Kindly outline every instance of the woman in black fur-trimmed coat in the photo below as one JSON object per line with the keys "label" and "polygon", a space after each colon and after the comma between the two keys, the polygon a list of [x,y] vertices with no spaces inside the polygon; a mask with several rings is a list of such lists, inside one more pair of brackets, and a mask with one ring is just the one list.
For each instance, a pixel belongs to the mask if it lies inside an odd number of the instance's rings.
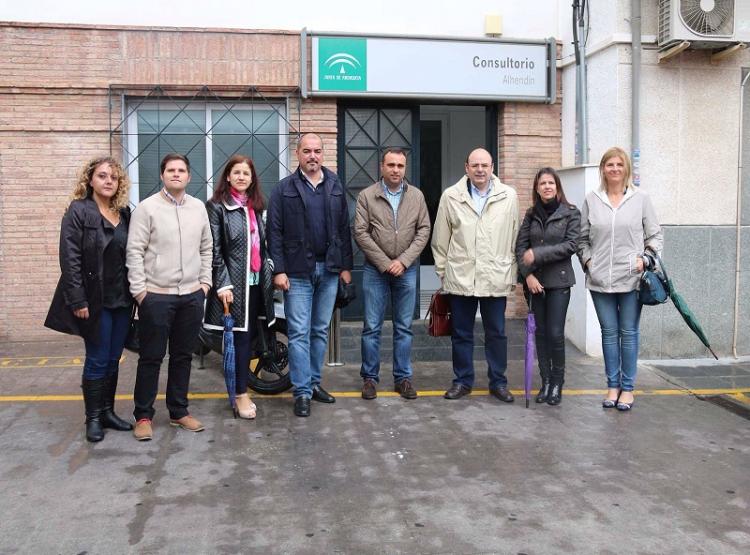
{"label": "woman in black fur-trimmed coat", "polygon": [[266,316],[265,324],[269,326],[274,323],[272,279],[263,273],[273,270],[268,266],[264,225],[262,216],[265,204],[253,161],[248,157],[237,154],[229,159],[215,188],[213,196],[206,204],[213,238],[213,288],[207,299],[204,328],[223,330],[223,304],[228,302],[234,322],[234,335],[236,374],[236,411],[241,418],[252,419],[256,417],[256,407],[248,395],[248,368],[252,353],[252,344],[258,328],[260,315]]}

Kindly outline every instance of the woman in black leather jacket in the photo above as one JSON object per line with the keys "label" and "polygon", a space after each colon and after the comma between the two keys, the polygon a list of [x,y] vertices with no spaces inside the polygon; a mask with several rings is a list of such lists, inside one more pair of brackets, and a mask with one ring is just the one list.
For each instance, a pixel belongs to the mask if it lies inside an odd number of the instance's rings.
{"label": "woman in black leather jacket", "polygon": [[118,417],[113,410],[119,370],[119,364],[130,323],[133,300],[129,292],[125,262],[130,210],[128,206],[129,194],[129,181],[121,165],[111,157],[101,157],[89,161],[82,169],[70,203],[62,219],[59,254],[61,274],[45,323],[46,327],[65,333],[82,336],[86,352],[82,380],[86,417],[86,439],[91,442],[102,441],[105,427],[125,432],[132,429],[132,425]]}
{"label": "woman in black leather jacket", "polygon": [[526,211],[516,243],[516,254],[520,273],[524,281],[524,293],[535,316],[537,325],[536,344],[542,384],[541,388],[535,399],[537,403],[560,404],[565,370],[565,342],[564,329],[571,288],[575,283],[571,259],[576,250],[580,229],[581,216],[579,210],[566,200],[558,173],[552,168],[546,167],[539,170],[534,178],[533,195],[534,204]]}
{"label": "woman in black leather jacket", "polygon": [[252,344],[258,328],[258,315],[266,315],[267,326],[274,322],[273,312],[266,314],[273,306],[272,276],[264,276],[265,272],[272,272],[272,267],[268,267],[268,260],[263,214],[265,203],[253,161],[248,157],[237,154],[229,159],[215,187],[213,197],[206,203],[213,239],[213,289],[207,300],[204,327],[211,329],[223,329],[222,315],[224,302],[229,304],[234,323],[234,335],[236,374],[236,412],[243,419],[255,419],[256,407],[248,395],[248,371],[252,353]]}

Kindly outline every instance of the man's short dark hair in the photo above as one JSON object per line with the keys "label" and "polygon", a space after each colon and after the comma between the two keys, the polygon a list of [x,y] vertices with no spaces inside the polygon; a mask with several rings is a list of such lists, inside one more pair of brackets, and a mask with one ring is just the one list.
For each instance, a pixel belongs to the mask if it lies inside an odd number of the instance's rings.
{"label": "man's short dark hair", "polygon": [[161,162],[160,167],[160,174],[164,173],[166,166],[168,162],[176,160],[180,160],[184,162],[186,166],[189,174],[190,172],[190,163],[188,157],[184,155],[176,153],[170,153],[165,155]]}
{"label": "man's short dark hair", "polygon": [[381,158],[381,163],[384,163],[386,155],[391,154],[403,155],[407,159],[407,152],[403,148],[397,147],[387,147],[383,152]]}

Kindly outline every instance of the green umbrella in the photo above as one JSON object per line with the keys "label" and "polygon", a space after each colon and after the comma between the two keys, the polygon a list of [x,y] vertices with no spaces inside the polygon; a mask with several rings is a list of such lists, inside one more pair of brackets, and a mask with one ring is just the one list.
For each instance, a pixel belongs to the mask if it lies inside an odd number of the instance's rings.
{"label": "green umbrella", "polygon": [[687,325],[717,360],[719,359],[710,346],[709,341],[697,318],[688,306],[685,300],[675,289],[671,279],[666,278],[669,295],[675,307],[680,314]]}

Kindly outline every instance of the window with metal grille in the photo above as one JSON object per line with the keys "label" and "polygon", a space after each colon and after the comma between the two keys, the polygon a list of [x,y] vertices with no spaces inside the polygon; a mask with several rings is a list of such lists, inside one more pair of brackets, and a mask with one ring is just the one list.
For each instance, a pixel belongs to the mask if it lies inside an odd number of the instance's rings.
{"label": "window with metal grille", "polygon": [[134,205],[161,189],[159,170],[161,160],[167,153],[176,152],[187,156],[191,164],[191,179],[187,193],[202,200],[209,199],[227,161],[233,154],[244,154],[253,160],[262,189],[267,199],[277,182],[290,173],[290,140],[295,143],[298,126],[291,125],[287,118],[289,98],[269,99],[252,88],[233,98],[223,98],[205,86],[196,94],[187,98],[167,94],[161,87],[156,87],[143,96],[121,96],[123,118],[118,126],[112,126],[111,137],[122,148],[123,160],[132,181],[130,203]]}

